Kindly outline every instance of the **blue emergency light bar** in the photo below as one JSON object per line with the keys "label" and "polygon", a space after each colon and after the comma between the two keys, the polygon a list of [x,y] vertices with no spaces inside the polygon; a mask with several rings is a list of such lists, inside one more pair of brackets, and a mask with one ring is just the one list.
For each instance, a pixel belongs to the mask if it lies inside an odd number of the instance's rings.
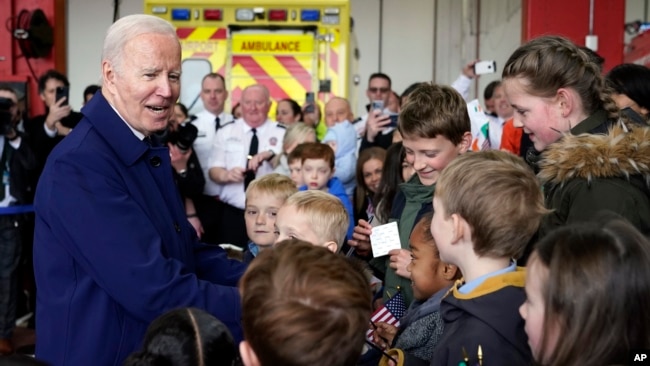
{"label": "blue emergency light bar", "polygon": [[319,21],[320,19],[320,10],[316,9],[304,9],[302,10],[301,11],[301,21]]}
{"label": "blue emergency light bar", "polygon": [[191,14],[191,13],[190,9],[174,8],[176,9],[172,9],[171,14],[172,21],[173,20],[190,20]]}

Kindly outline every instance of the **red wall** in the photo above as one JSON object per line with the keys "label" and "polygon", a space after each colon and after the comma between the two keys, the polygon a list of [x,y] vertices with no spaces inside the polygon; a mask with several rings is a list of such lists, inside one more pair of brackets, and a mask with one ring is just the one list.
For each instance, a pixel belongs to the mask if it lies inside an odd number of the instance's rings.
{"label": "red wall", "polygon": [[[577,45],[585,46],[585,38],[589,33],[590,0],[522,0],[522,43],[538,36],[551,34],[562,35],[573,40]],[[604,72],[623,62],[623,54],[624,50],[623,37],[625,18],[625,0],[594,0],[594,10],[593,33],[598,36],[598,46],[597,53],[605,58]]]}
{"label": "red wall", "polygon": [[[49,57],[30,60],[36,78],[49,69],[55,69],[67,75],[66,54],[66,37],[65,0],[0,0],[0,7],[3,15],[12,16],[17,16],[22,9],[33,10],[40,8],[46,15],[50,24],[54,29],[54,45]],[[43,113],[45,108],[38,95],[37,82],[32,75],[25,58],[21,56],[20,50],[16,42],[3,23],[0,27],[0,81],[29,81],[28,89],[29,112],[31,116]],[[3,22],[7,19],[3,18]]]}

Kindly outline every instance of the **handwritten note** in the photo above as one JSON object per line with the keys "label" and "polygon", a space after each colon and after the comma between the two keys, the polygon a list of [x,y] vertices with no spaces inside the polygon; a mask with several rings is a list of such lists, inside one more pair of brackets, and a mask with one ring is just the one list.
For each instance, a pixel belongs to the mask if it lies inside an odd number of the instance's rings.
{"label": "handwritten note", "polygon": [[401,249],[399,234],[397,224],[395,221],[390,223],[374,227],[373,226],[370,238],[371,244],[374,257],[386,256],[390,250],[397,249]]}

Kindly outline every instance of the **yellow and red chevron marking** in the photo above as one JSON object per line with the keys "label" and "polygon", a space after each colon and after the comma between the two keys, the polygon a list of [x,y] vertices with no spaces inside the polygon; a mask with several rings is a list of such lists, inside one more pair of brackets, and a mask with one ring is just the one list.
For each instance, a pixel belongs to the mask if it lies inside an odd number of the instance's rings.
{"label": "yellow and red chevron marking", "polygon": [[303,100],[306,91],[312,91],[312,76],[308,69],[312,61],[308,58],[285,55],[258,55],[254,56],[248,55],[235,55],[232,60],[231,79],[232,99],[234,103],[239,100],[242,90],[247,86],[258,83],[266,86],[269,90],[273,100],[278,100],[290,98],[299,102]]}
{"label": "yellow and red chevron marking", "polygon": [[272,99],[276,101],[287,98],[294,99],[300,103],[304,101],[305,91],[313,91],[316,87],[316,70],[311,71],[314,67],[314,59],[317,55],[313,35],[277,34],[237,34],[232,36],[232,61],[230,73],[231,95],[233,102],[239,100],[241,92],[247,86],[258,83],[264,85],[269,89]]}
{"label": "yellow and red chevron marking", "polygon": [[203,27],[178,27],[176,31],[182,47],[182,59],[193,58],[201,58],[209,60],[211,64],[212,70],[223,75],[225,71],[227,36],[227,28]]}

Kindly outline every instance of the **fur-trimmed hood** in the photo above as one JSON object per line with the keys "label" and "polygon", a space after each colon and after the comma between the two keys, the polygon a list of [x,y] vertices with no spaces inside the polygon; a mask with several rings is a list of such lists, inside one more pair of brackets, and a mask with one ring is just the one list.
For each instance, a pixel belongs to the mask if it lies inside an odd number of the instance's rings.
{"label": "fur-trimmed hood", "polygon": [[628,179],[632,176],[639,175],[643,177],[647,186],[650,186],[650,128],[646,127],[634,126],[628,132],[619,124],[610,129],[608,134],[595,134],[565,135],[559,141],[548,146],[542,155],[538,165],[540,169],[538,176],[543,184],[562,184],[572,179],[577,178],[586,179],[589,183],[595,178],[601,178],[624,177]]}

